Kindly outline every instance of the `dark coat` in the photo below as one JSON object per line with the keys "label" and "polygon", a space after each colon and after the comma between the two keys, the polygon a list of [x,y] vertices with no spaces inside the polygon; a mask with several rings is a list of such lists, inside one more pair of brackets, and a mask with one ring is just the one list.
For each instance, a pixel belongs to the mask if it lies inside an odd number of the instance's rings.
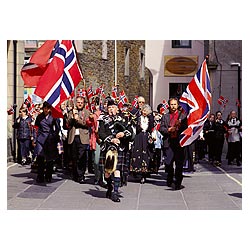
{"label": "dark coat", "polygon": [[31,139],[32,133],[31,124],[32,120],[31,117],[28,116],[26,119],[24,119],[20,117],[17,118],[13,126],[13,128],[17,129],[17,139]]}
{"label": "dark coat", "polygon": [[36,156],[41,156],[45,157],[46,160],[54,160],[58,157],[58,153],[57,144],[58,143],[60,139],[59,134],[60,129],[59,120],[54,118],[50,115],[48,115],[47,120],[43,112],[37,116],[35,124],[38,128],[38,130],[36,140],[35,152],[34,152]]}
{"label": "dark coat", "polygon": [[[170,133],[168,131],[170,120],[170,113],[167,113],[163,115],[161,121],[160,130],[159,130],[160,132],[163,136],[163,146],[164,148],[168,148],[169,146]],[[181,121],[180,126],[178,132],[178,137],[187,127],[187,121],[186,114],[180,113],[179,113],[179,118]]]}

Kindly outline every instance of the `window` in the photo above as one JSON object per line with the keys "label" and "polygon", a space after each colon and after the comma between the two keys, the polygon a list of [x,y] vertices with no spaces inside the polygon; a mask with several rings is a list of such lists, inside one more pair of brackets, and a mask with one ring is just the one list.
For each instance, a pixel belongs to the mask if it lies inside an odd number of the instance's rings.
{"label": "window", "polygon": [[172,40],[172,48],[191,48],[191,40]]}
{"label": "window", "polygon": [[129,48],[125,48],[125,69],[124,74],[125,76],[129,76]]}
{"label": "window", "polygon": [[145,52],[143,48],[141,46],[140,51],[140,69],[139,71],[140,75],[140,79],[142,79],[142,81],[145,77]]}
{"label": "window", "polygon": [[169,98],[174,97],[180,98],[183,92],[185,91],[188,84],[189,83],[169,83]]}

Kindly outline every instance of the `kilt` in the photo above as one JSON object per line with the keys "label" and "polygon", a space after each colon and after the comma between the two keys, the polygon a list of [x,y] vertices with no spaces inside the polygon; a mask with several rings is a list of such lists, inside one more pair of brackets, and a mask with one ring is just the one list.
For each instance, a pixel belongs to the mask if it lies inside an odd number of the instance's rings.
{"label": "kilt", "polygon": [[[128,168],[126,159],[127,151],[123,150],[125,151],[119,151],[118,149],[118,160],[116,168],[116,170],[119,170],[123,172],[123,171],[127,171]],[[102,151],[100,152],[99,167],[102,169],[104,169],[105,164],[106,156],[107,151]]]}

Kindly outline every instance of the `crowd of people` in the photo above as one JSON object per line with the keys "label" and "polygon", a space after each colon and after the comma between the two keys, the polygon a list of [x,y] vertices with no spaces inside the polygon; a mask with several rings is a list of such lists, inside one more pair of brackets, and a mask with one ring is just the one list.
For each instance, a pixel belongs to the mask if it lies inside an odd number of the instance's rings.
{"label": "crowd of people", "polygon": [[139,96],[137,100],[137,107],[127,103],[120,109],[115,100],[110,97],[105,98],[102,106],[99,98],[95,97],[95,106],[93,110],[86,108],[87,100],[82,96],[77,96],[75,102],[68,100],[61,104],[63,118],[54,118],[51,113],[52,109],[50,103],[44,102],[41,108],[38,104],[36,115],[29,115],[27,106],[23,104],[19,111],[19,115],[13,125],[16,130],[21,165],[29,164],[37,171],[36,183],[52,182],[53,167],[56,162],[69,173],[73,181],[84,184],[87,170],[94,175],[94,184],[107,188],[106,197],[120,203],[119,188],[128,184],[128,177],[132,175],[140,180],[141,185],[145,183],[148,177],[159,172],[159,168],[163,163],[167,176],[166,185],[176,190],[182,189],[183,171],[195,171],[194,164],[208,155],[209,162],[215,166],[221,166],[222,154],[225,139],[228,144],[228,151],[227,155],[228,165],[233,164],[235,160],[237,165],[241,166],[241,150],[242,124],[235,111],[231,111],[226,120],[221,119],[223,114],[219,111],[214,114],[210,114],[198,139],[194,141],[192,145],[181,147],[179,143],[179,136],[187,127],[187,115],[179,105],[178,98],[170,98],[168,102],[168,109],[162,109],[162,104],[158,104],[157,111],[153,111],[149,104],[145,103],[145,97]]}

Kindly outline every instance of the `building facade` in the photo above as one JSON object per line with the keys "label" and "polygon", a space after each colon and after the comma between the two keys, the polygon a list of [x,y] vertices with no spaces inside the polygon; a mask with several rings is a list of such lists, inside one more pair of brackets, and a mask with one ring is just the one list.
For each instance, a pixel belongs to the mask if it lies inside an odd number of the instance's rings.
{"label": "building facade", "polygon": [[[143,95],[147,101],[155,111],[158,105],[163,100],[173,96],[180,97],[183,91],[197,71],[204,59],[209,55],[208,66],[210,76],[212,92],[212,101],[211,112],[215,113],[218,110],[222,110],[224,120],[230,111],[235,109],[242,118],[241,106],[235,104],[241,103],[242,85],[241,73],[242,65],[242,40],[116,40],[76,40],[75,42],[82,71],[86,86],[87,87],[91,84],[94,89],[104,84],[106,94],[111,94],[112,86],[117,85],[119,91],[124,90],[131,103],[136,95]],[[30,57],[44,42],[44,40],[27,40],[17,41],[9,40],[7,44],[7,107],[16,104],[18,110],[28,93],[33,93],[35,89],[27,89],[20,75],[20,70],[23,65]],[[13,159],[16,155],[15,133],[12,128],[13,122],[18,113],[8,116],[7,135],[8,161]],[[218,98],[221,96],[228,100],[227,104],[224,108],[218,104]],[[84,81],[81,81],[78,88],[84,87]]]}
{"label": "building facade", "polygon": [[[199,68],[204,59],[208,56],[208,67],[212,91],[212,97],[211,112],[215,113],[218,110],[223,111],[223,118],[226,119],[229,112],[233,109],[237,111],[241,118],[241,107],[236,105],[237,101],[241,102],[242,90],[241,72],[242,58],[242,40],[145,40],[146,66],[150,72],[152,77],[152,91],[150,92],[153,101],[152,105],[155,110],[157,106],[164,99],[168,99],[173,96],[179,97]],[[224,107],[218,104],[218,98],[221,96],[228,100],[227,105]]]}

